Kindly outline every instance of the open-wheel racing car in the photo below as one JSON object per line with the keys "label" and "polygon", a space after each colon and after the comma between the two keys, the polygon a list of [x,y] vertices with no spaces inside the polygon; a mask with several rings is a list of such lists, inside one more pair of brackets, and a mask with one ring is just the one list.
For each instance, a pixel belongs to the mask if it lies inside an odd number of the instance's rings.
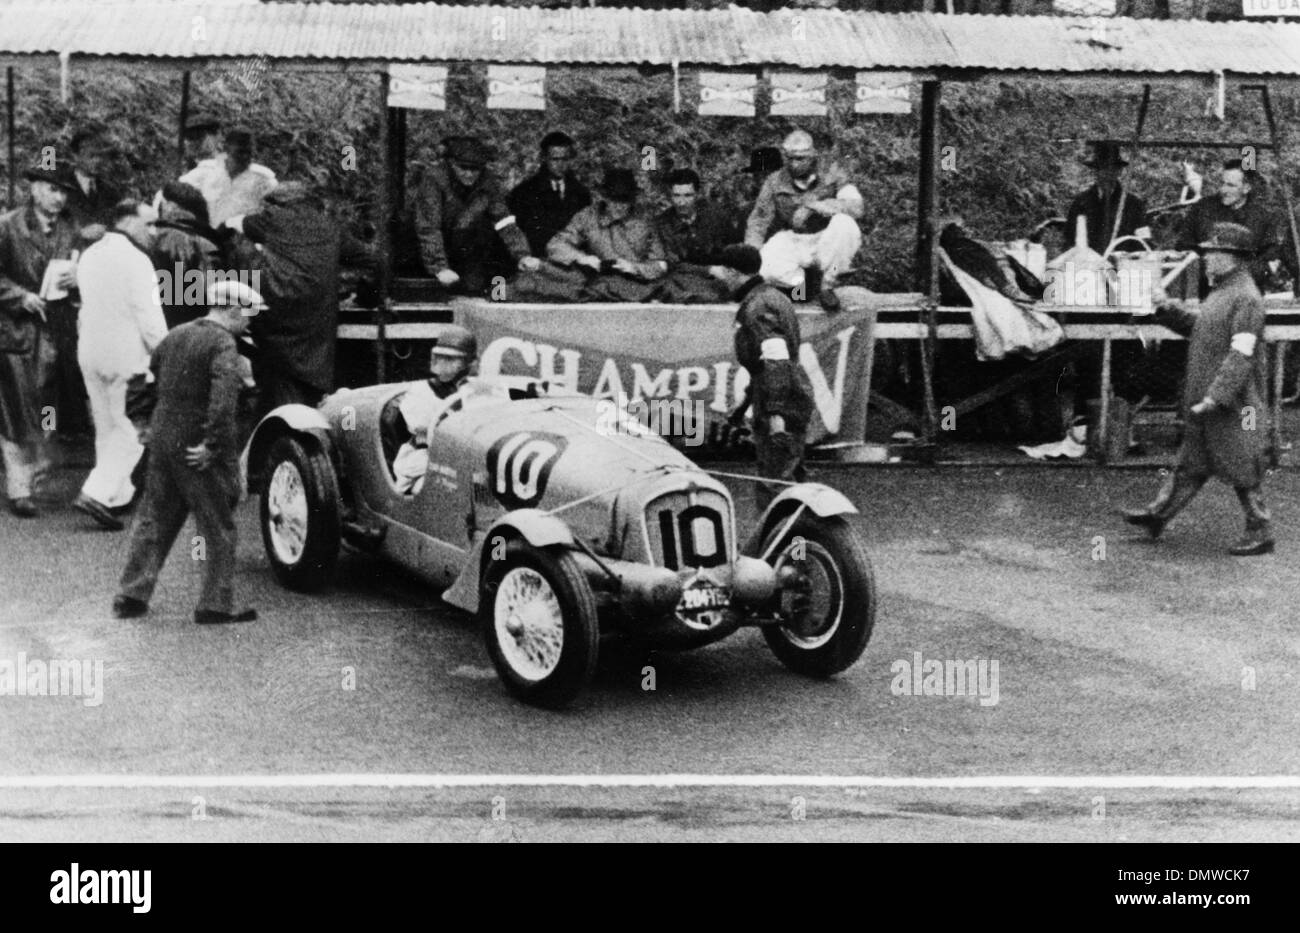
{"label": "open-wheel racing car", "polygon": [[293,589],[316,590],[331,581],[342,542],[392,561],[444,590],[443,600],[479,617],[493,665],[509,691],[529,703],[556,708],[573,701],[594,674],[601,635],[622,633],[657,647],[683,649],[710,644],[745,626],[761,626],[767,643],[783,663],[799,673],[824,679],[847,669],[861,656],[873,629],[876,597],[870,560],[847,518],[857,511],[845,496],[814,482],[788,486],[774,498],[743,545],[738,537],[729,489],[660,437],[635,421],[610,418],[612,402],[584,396],[555,396],[524,380],[475,380],[460,391],[428,433],[428,464],[423,483],[413,494],[401,492],[392,466],[400,445],[411,438],[397,407],[409,383],[335,392],[315,408],[292,404],[273,410],[259,423],[246,449],[249,489],[260,493],[260,524],[266,553],[279,582]]}

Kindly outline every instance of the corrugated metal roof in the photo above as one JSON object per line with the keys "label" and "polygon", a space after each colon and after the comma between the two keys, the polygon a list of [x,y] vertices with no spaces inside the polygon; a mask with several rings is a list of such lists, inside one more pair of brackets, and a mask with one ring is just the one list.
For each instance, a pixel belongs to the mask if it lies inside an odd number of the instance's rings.
{"label": "corrugated metal roof", "polygon": [[1106,19],[1101,34],[1088,22],[1069,18],[923,14],[890,14],[803,10],[762,13],[736,8],[721,10],[555,9],[413,4],[189,2],[0,4],[0,54],[58,54],[194,59],[262,56],[283,60],[631,64],[734,66],[775,65],[805,68],[971,69],[1087,73],[1209,73],[1221,70],[1250,75],[1300,75],[1300,24]]}

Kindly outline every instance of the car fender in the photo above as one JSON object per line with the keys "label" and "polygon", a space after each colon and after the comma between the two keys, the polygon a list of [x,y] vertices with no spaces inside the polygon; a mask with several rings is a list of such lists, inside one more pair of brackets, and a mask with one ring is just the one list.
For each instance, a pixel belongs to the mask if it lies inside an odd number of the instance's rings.
{"label": "car fender", "polygon": [[858,514],[858,510],[849,499],[837,490],[819,483],[801,483],[787,487],[773,499],[764,513],[761,521],[741,552],[752,555],[758,553],[763,541],[776,526],[795,512],[800,506],[804,506],[816,516],[825,518],[842,515]]}
{"label": "car fender", "polygon": [[443,595],[444,601],[467,612],[476,613],[478,609],[482,570],[488,560],[493,558],[497,549],[504,546],[504,542],[515,537],[521,538],[534,548],[542,548],[559,545],[573,545],[574,541],[571,530],[563,520],[551,514],[535,509],[520,509],[502,515],[488,530],[475,541],[459,576]]}
{"label": "car fender", "polygon": [[254,430],[241,456],[240,464],[243,487],[247,490],[250,465],[263,462],[275,440],[285,433],[297,433],[310,435],[319,440],[325,453],[337,467],[339,466],[335,451],[330,422],[318,409],[302,404],[288,404],[276,408],[263,417]]}

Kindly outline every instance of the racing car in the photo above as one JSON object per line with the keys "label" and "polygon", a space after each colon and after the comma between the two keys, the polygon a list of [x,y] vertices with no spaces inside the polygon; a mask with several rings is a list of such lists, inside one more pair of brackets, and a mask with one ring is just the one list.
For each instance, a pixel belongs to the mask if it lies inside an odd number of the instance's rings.
{"label": "racing car", "polygon": [[478,617],[492,663],[507,690],[525,702],[555,709],[573,702],[594,675],[601,637],[623,635],[657,648],[686,649],[714,643],[745,626],[760,626],[771,651],[792,671],[823,679],[845,670],[862,656],[874,625],[877,597],[869,558],[849,519],[857,510],[839,491],[817,483],[789,484],[772,501],[744,542],[739,539],[729,488],[634,418],[619,418],[608,399],[550,393],[536,381],[504,378],[466,385],[427,433],[428,467],[416,491],[401,490],[392,463],[411,435],[399,413],[409,382],[338,391],[315,408],[290,404],[273,410],[258,424],[245,451],[249,490],[260,494],[260,527],[266,555],[281,585],[310,592],[332,581],[342,543],[398,564],[443,591],[443,600]]}

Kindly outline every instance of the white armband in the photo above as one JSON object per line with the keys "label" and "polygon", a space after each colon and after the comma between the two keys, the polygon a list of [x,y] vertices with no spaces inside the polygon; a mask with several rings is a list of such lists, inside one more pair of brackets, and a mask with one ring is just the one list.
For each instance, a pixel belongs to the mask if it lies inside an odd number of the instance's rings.
{"label": "white armband", "polygon": [[503,218],[494,225],[494,230],[498,232],[506,227],[516,223],[516,219],[514,215],[510,215]]}
{"label": "white armband", "polygon": [[760,349],[760,359],[774,361],[790,360],[788,348],[784,339],[779,337],[772,337],[761,342]]}
{"label": "white armband", "polygon": [[1257,343],[1257,338],[1255,334],[1249,333],[1237,333],[1232,336],[1231,341],[1231,349],[1236,351],[1246,358],[1252,357]]}

